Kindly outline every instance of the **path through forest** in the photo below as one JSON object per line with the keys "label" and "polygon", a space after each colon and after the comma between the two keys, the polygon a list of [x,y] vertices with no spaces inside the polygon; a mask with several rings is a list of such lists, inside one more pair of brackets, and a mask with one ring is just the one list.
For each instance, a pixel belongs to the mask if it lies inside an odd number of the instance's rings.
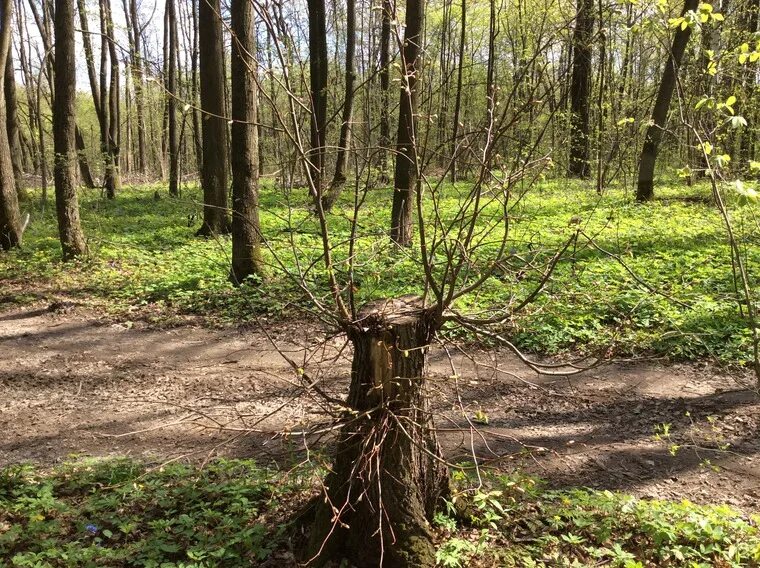
{"label": "path through forest", "polygon": [[[27,460],[48,465],[73,455],[128,455],[156,460],[189,459],[198,462],[215,455],[250,457],[281,464],[302,458],[304,448],[317,449],[321,440],[297,434],[307,427],[330,427],[320,397],[303,395],[298,377],[259,329],[215,330],[189,325],[165,329],[112,322],[64,303],[0,311],[0,467]],[[506,352],[477,352],[473,360],[435,348],[432,354],[432,394],[447,457],[456,462],[472,458],[473,452],[487,464],[507,470],[518,468],[541,476],[556,486],[588,486],[630,492],[646,497],[687,498],[699,502],[727,502],[751,511],[760,511],[760,402],[749,377],[725,374],[706,364],[617,363],[569,379],[534,375]],[[290,324],[274,324],[270,335],[327,395],[342,399],[346,390],[350,354],[339,337],[325,342],[313,327]],[[670,440],[654,440],[657,426],[670,423]],[[673,443],[682,447],[671,456]],[[223,423],[225,431],[211,427]]]}

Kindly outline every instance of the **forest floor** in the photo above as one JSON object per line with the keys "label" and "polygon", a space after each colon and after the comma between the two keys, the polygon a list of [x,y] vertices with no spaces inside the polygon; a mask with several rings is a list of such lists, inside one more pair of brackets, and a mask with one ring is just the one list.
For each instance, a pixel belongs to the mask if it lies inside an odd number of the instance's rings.
{"label": "forest floor", "polygon": [[[320,452],[328,438],[304,437],[297,432],[329,425],[318,398],[304,394],[297,375],[272,345],[270,338],[314,379],[326,394],[342,399],[347,389],[351,355],[341,338],[325,340],[315,327],[293,323],[275,323],[267,334],[254,328],[208,329],[188,320],[182,325],[166,327],[118,323],[88,309],[65,303],[41,303],[20,307],[6,304],[0,311],[0,467],[26,460],[47,466],[74,455],[112,456],[123,455],[161,461],[181,459],[201,462],[212,456],[250,457],[284,467]],[[437,348],[431,352],[431,393],[446,457],[457,463],[476,456],[490,467],[533,473],[555,487],[588,487],[619,490],[645,497],[690,500],[699,503],[726,502],[752,513],[760,510],[760,402],[749,374],[730,373],[708,364],[674,364],[643,360],[609,364],[567,379],[533,374],[512,355],[499,351],[470,351],[469,357]]]}

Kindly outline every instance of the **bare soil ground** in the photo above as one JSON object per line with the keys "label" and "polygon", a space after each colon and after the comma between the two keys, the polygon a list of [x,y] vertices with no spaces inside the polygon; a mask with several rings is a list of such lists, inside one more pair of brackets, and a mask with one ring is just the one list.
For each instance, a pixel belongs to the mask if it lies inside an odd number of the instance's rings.
{"label": "bare soil ground", "polygon": [[[189,324],[169,329],[113,323],[66,303],[0,310],[0,467],[27,460],[48,466],[73,455],[128,455],[156,460],[186,459],[200,462],[215,455],[249,457],[282,465],[296,461],[330,439],[301,435],[302,430],[330,426],[319,397],[305,395],[298,376],[261,330],[211,330]],[[480,457],[489,467],[532,472],[558,487],[584,486],[626,491],[645,497],[687,499],[703,503],[727,502],[750,512],[760,511],[760,401],[748,376],[724,373],[706,364],[615,363],[569,378],[541,376],[528,371],[513,355],[499,351],[473,353],[474,360],[436,348],[431,354],[431,391],[445,452],[453,462]],[[341,338],[326,339],[314,326],[275,324],[268,333],[327,395],[342,399],[347,389],[351,355]],[[655,440],[656,427],[670,423],[670,439]],[[671,445],[681,446],[672,456]]]}

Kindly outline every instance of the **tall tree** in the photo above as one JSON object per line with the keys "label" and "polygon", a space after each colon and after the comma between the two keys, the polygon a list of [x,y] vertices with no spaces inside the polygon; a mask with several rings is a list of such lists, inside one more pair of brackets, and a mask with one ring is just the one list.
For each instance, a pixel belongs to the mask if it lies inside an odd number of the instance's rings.
{"label": "tall tree", "polygon": [[133,79],[137,129],[137,153],[136,168],[139,173],[145,173],[147,168],[145,124],[144,113],[144,98],[142,42],[142,30],[136,0],[124,0],[125,15],[126,15],[132,74]]}
{"label": "tall tree", "polygon": [[227,127],[225,117],[224,64],[222,24],[219,0],[199,0],[199,12],[200,90],[202,111],[204,115],[202,121],[202,142],[203,146],[201,176],[204,197],[203,224],[198,231],[198,235],[205,236],[228,233],[230,229],[227,212],[227,180],[228,176]]}
{"label": "tall tree", "polygon": [[21,177],[23,169],[22,160],[21,133],[20,135],[18,116],[18,107],[13,59],[13,52],[10,41],[5,67],[4,80],[4,92],[6,107],[6,117],[7,133],[10,147],[11,157],[16,185],[17,190],[21,192]]}
{"label": "tall tree", "polygon": [[[748,161],[755,158],[755,147],[758,141],[760,115],[756,102],[754,106],[746,104],[746,114],[752,114],[746,117],[750,124],[744,128],[741,138],[739,156],[742,165],[746,170]],[[741,14],[740,23],[745,41],[750,39],[759,31],[758,26],[760,22],[760,0],[744,0],[740,13]],[[748,65],[742,73],[744,85],[747,90],[745,98],[747,103],[752,100],[757,101],[760,88],[756,80],[756,72],[754,68]]]}
{"label": "tall tree", "polygon": [[[495,79],[496,59],[496,40],[498,33],[496,4],[495,0],[489,0],[489,22],[488,45],[488,52],[486,74],[486,87],[485,91],[486,105],[486,122],[489,126],[486,130],[486,148],[490,148],[493,142],[493,130],[490,126],[494,120],[494,113],[496,105],[496,98],[497,88]],[[490,158],[486,166],[490,170]],[[485,155],[490,156],[491,152],[486,152]]]}
{"label": "tall tree", "polygon": [[318,196],[320,195],[325,163],[327,117],[327,99],[328,63],[325,0],[307,0],[309,29],[309,61],[311,108],[310,133],[309,174]]}
{"label": "tall tree", "polygon": [[[8,250],[21,244],[22,231],[20,220],[17,192],[6,123],[6,109],[5,81],[0,81],[0,249]],[[0,69],[5,70],[7,58],[10,48],[13,7],[12,0],[0,0]]]}
{"label": "tall tree", "polygon": [[412,219],[414,198],[417,181],[418,156],[417,152],[418,136],[417,128],[418,98],[425,10],[425,0],[408,0],[406,7],[406,25],[402,53],[402,65],[403,73],[401,90],[396,148],[394,183],[391,223],[391,240],[401,246],[411,246],[413,231]]}
{"label": "tall tree", "polygon": [[346,0],[346,40],[345,63],[345,85],[341,127],[335,169],[330,191],[326,195],[322,205],[329,210],[339,196],[340,191],[346,180],[345,171],[351,136],[351,125],[353,114],[355,82],[356,77],[355,68],[356,29],[355,0]]}
{"label": "tall tree", "polygon": [[[101,35],[100,66],[99,73],[96,69],[85,0],[77,0],[83,47],[94,110],[98,121],[100,146],[104,165],[103,187],[108,198],[113,198],[120,186],[120,179],[118,175],[118,162],[114,165],[114,156],[118,161],[118,150],[112,137],[118,130],[118,59],[115,64],[116,78],[112,77],[110,89],[108,81],[108,67],[109,53],[113,52],[114,60],[116,52],[114,41],[109,40],[109,21],[110,5],[108,0],[99,0],[100,31]],[[78,145],[83,149],[84,140],[81,133],[77,133]],[[115,106],[117,111],[116,116],[112,116],[111,108]],[[91,178],[88,167],[85,181]],[[113,62],[110,73],[114,73]],[[117,92],[112,93],[114,85]],[[110,27],[112,32],[113,25],[111,21]]]}
{"label": "tall tree", "polygon": [[594,0],[578,0],[576,18],[572,44],[573,52],[572,74],[570,90],[570,135],[568,172],[569,176],[584,179],[590,177],[590,107],[592,76],[592,40],[594,24]]}
{"label": "tall tree", "polygon": [[[654,106],[650,123],[647,129],[639,165],[636,199],[641,202],[651,200],[654,196],[654,189],[653,184],[656,161],[663,132],[665,128],[671,100],[676,86],[679,69],[681,65],[686,47],[692,32],[692,27],[688,25],[677,27],[663,73]],[[685,0],[682,16],[697,9],[699,0]]]}
{"label": "tall tree", "polygon": [[176,106],[177,92],[177,64],[179,47],[177,25],[177,18],[175,4],[175,0],[167,0],[166,5],[169,40],[169,47],[168,76],[166,82],[167,95],[168,131],[169,177],[169,195],[174,196],[179,196],[179,147]]}
{"label": "tall tree", "polygon": [[461,8],[460,39],[458,53],[457,73],[456,90],[453,121],[452,143],[451,152],[451,181],[456,183],[458,174],[457,165],[457,152],[459,132],[459,128],[461,117],[461,108],[463,85],[463,79],[464,57],[466,41],[467,7],[467,0],[461,0]]}
{"label": "tall tree", "polygon": [[[105,25],[100,27],[105,29],[110,67],[107,105],[108,103],[108,116],[105,175],[104,186],[107,199],[113,199],[121,188],[120,171],[120,86],[119,62],[117,53],[111,5],[110,0],[101,0],[101,16]],[[105,69],[101,69],[102,77]]]}
{"label": "tall tree", "polygon": [[393,16],[393,6],[390,0],[382,0],[381,17],[380,60],[379,64],[380,70],[380,88],[381,92],[380,109],[380,138],[379,143],[380,147],[379,158],[382,181],[386,182],[387,160],[387,149],[391,146],[390,131],[390,49],[391,23]]}
{"label": "tall tree", "polygon": [[258,167],[259,163],[258,146],[258,89],[256,81],[256,40],[252,4],[252,0],[231,0],[231,27],[233,35],[231,67],[232,92],[231,96],[232,128],[231,132],[232,148],[231,162],[232,168],[232,264],[230,278],[234,284],[241,283],[250,276],[264,273],[260,247],[260,228],[258,214]]}
{"label": "tall tree", "polygon": [[199,100],[199,37],[197,21],[198,19],[198,3],[194,1],[190,2],[191,6],[192,27],[191,68],[190,80],[191,82],[191,90],[193,135],[193,142],[195,153],[197,171],[202,171],[203,157],[202,132],[200,121]]}
{"label": "tall tree", "polygon": [[55,160],[54,170],[56,203],[59,233],[64,261],[87,254],[87,246],[81,229],[75,179],[75,170],[77,161],[75,135],[76,69],[75,57],[74,0],[55,0],[55,96],[53,110],[53,129]]}

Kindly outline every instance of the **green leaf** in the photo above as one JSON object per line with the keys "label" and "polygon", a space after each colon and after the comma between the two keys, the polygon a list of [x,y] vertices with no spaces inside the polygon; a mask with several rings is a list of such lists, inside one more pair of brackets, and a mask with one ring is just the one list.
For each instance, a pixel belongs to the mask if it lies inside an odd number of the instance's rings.
{"label": "green leaf", "polygon": [[490,422],[487,414],[481,410],[479,410],[474,413],[473,420],[476,424],[486,425]]}
{"label": "green leaf", "polygon": [[760,197],[760,194],[754,189],[747,186],[740,180],[736,180],[733,185],[733,190],[737,193],[739,197],[739,201],[740,205],[746,205],[750,203],[756,203]]}
{"label": "green leaf", "polygon": [[699,110],[703,106],[712,100],[711,97],[703,97],[695,106],[695,110]]}
{"label": "green leaf", "polygon": [[716,155],[715,161],[716,159],[717,166],[722,168],[727,166],[730,163],[731,159],[730,155],[726,154],[722,154],[717,156]]}
{"label": "green leaf", "polygon": [[747,126],[747,122],[745,118],[741,116],[732,116],[729,121],[731,125],[731,127],[735,129],[741,127],[745,127]]}

